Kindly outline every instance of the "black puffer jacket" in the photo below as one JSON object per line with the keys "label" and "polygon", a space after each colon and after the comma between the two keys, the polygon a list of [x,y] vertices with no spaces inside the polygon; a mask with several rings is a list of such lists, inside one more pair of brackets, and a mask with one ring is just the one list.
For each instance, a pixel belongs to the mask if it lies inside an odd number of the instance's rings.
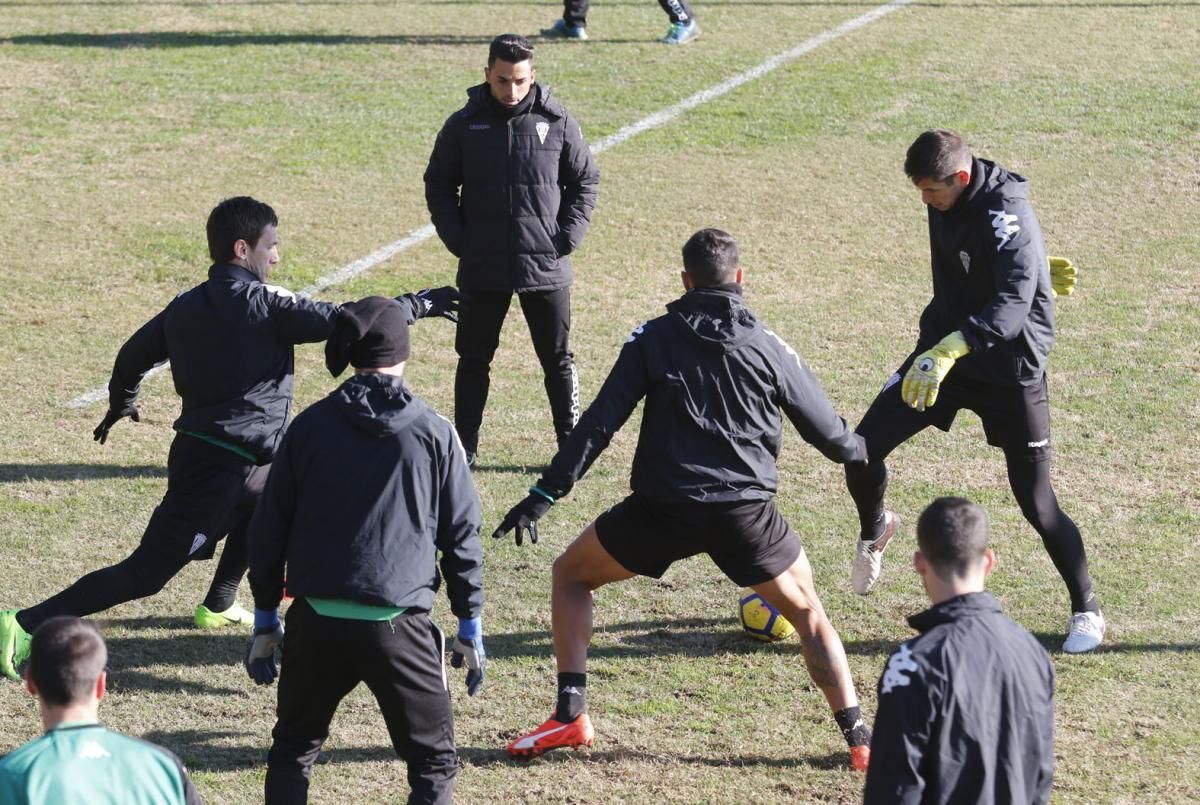
{"label": "black puffer jacket", "polygon": [[411,393],[400,378],[374,373],[352,376],[335,391],[300,414],[284,438],[250,527],[250,581],[257,608],[274,609],[282,598],[285,562],[290,595],[346,599],[369,605],[430,609],[440,583],[438,553],[453,613],[462,619],[479,615],[483,606],[480,502],[453,426]]}
{"label": "black puffer jacket", "polygon": [[866,460],[865,444],[834,410],[816,378],[793,349],[760,323],[744,303],[738,284],[694,289],[667,306],[669,312],[640,326],[631,334],[597,396],[552,462],[538,485],[557,497],[566,494],[609,442],[644,396],[646,400],[630,484],[634,493],[664,503],[692,501],[706,503],[773,499],[777,485],[776,461],[782,442],[782,416],[786,415],[803,439],[831,460],[842,463]]}
{"label": "black puffer jacket", "polygon": [[954,330],[961,330],[972,351],[955,364],[954,373],[984,382],[1006,385],[1032,385],[1040,383],[1055,336],[1054,306],[1043,235],[1037,218],[1028,200],[1028,181],[988,161],[976,158],[973,162],[971,182],[954,207],[945,212],[928,208],[933,278],[933,297],[920,318],[920,345],[927,350]]}
{"label": "black puffer jacket", "polygon": [[468,89],[468,103],[448,119],[437,138],[425,175],[426,201],[439,236],[451,253],[459,258],[457,285],[464,291],[516,292],[553,290],[568,287],[574,279],[568,256],[579,246],[588,227],[597,196],[600,175],[577,122],[552,96],[548,87],[535,82],[528,99],[513,113],[493,101],[487,83]]}

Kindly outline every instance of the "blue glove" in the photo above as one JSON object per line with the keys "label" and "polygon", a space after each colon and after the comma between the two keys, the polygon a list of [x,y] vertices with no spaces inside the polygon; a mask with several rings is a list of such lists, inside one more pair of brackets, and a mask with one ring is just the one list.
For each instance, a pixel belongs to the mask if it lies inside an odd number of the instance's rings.
{"label": "blue glove", "polygon": [[250,678],[258,685],[270,685],[278,674],[275,656],[276,649],[281,645],[284,637],[284,629],[279,619],[277,610],[266,610],[255,608],[255,630],[246,652],[244,664]]}
{"label": "blue glove", "polygon": [[458,634],[452,644],[451,665],[455,668],[462,668],[465,664],[468,670],[466,678],[468,696],[474,696],[482,686],[486,668],[486,656],[482,635],[482,622],[480,617],[474,618],[460,618]]}

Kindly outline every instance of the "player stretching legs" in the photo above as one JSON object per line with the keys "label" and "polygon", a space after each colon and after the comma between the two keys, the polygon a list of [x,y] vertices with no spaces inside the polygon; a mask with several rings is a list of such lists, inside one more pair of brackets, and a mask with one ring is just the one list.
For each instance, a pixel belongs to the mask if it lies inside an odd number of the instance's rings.
{"label": "player stretching legs", "polygon": [[1026,519],[1035,528],[1068,589],[1072,610],[1063,650],[1070,653],[1088,652],[1101,644],[1106,626],[1093,588],[1080,531],[1059,505],[1050,481],[1050,426],[1046,366],[1055,335],[1054,300],[1058,286],[1067,294],[1075,281],[1068,261],[1047,260],[1040,225],[1028,200],[1028,182],[994,163],[975,157],[957,135],[941,129],[924,132],[907,151],[905,169],[928,208],[934,295],[921,316],[918,346],[886,383],[857,428],[867,446],[870,464],[846,466],[847,485],[859,511],[861,529],[852,575],[854,592],[866,595],[880,576],[882,552],[895,531],[895,516],[883,509],[888,474],[884,460],[895,448],[931,424],[948,432],[958,411],[965,408],[980,415],[988,444],[1004,449],[1011,489]]}
{"label": "player stretching legs", "polygon": [[592,631],[592,592],[599,587],[638,575],[659,578],[677,560],[705,552],[738,586],[751,586],[786,616],[800,633],[808,671],[826,696],[850,748],[854,768],[867,768],[869,733],[863,722],[841,642],[820,605],[800,540],[775,507],[776,462],[782,436],[782,414],[829,459],[842,463],[864,461],[864,445],[834,410],[811,371],[782,339],[764,327],[743,303],[736,241],[723,231],[708,229],[696,233],[683,248],[685,296],[667,306],[668,313],[639,327],[628,340],[597,397],[528,497],[509,512],[493,536],[514,532],[520,545],[524,534],[537,541],[537,520],[580,479],[644,396],[646,405],[631,477],[632,494],[597,518],[556,561],[553,569],[552,624],[558,671],[558,704],[550,720],[508,745],[509,754],[527,758],[555,748],[591,745],[595,735],[586,708],[586,654]]}

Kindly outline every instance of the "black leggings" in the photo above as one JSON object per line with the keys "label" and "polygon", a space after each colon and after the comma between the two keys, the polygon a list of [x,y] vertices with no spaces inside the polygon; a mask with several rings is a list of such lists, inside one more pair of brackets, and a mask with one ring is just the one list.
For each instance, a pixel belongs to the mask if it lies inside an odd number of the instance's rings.
{"label": "black leggings", "polygon": [[[1079,529],[1059,505],[1051,484],[1049,461],[1034,461],[1005,452],[1010,488],[1024,516],[1040,536],[1046,550],[1068,589],[1073,612],[1098,611],[1085,550]],[[882,422],[868,414],[857,430],[867,442],[869,464],[864,468],[846,467],[847,486],[858,510],[862,535],[870,537],[883,510],[888,477],[885,459],[894,448],[915,434],[899,432],[894,428],[871,426]]]}

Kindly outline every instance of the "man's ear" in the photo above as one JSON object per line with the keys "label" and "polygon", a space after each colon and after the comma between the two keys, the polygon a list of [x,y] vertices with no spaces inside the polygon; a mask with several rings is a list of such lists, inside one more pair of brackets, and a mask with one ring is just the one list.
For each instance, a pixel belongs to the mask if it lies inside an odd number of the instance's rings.
{"label": "man's ear", "polygon": [[102,700],[106,693],[107,671],[101,671],[97,679],[95,692],[97,701]]}
{"label": "man's ear", "polygon": [[961,169],[956,172],[960,185],[966,187],[969,183],[971,178],[970,171],[963,169]]}
{"label": "man's ear", "polygon": [[916,550],[913,555],[912,562],[915,572],[924,578],[928,570],[928,564],[926,559],[920,550]]}
{"label": "man's ear", "polygon": [[680,272],[681,278],[685,291],[690,291],[695,287],[692,279],[688,272],[685,270]]}
{"label": "man's ear", "polygon": [[986,548],[983,556],[984,564],[984,575],[985,577],[991,574],[997,566],[997,559],[992,549],[990,548]]}
{"label": "man's ear", "polygon": [[37,689],[30,672],[27,666],[24,675],[25,686],[30,695],[36,698],[38,694]]}
{"label": "man's ear", "polygon": [[739,285],[743,284],[743,269],[739,266],[737,269],[735,277],[735,283]]}

